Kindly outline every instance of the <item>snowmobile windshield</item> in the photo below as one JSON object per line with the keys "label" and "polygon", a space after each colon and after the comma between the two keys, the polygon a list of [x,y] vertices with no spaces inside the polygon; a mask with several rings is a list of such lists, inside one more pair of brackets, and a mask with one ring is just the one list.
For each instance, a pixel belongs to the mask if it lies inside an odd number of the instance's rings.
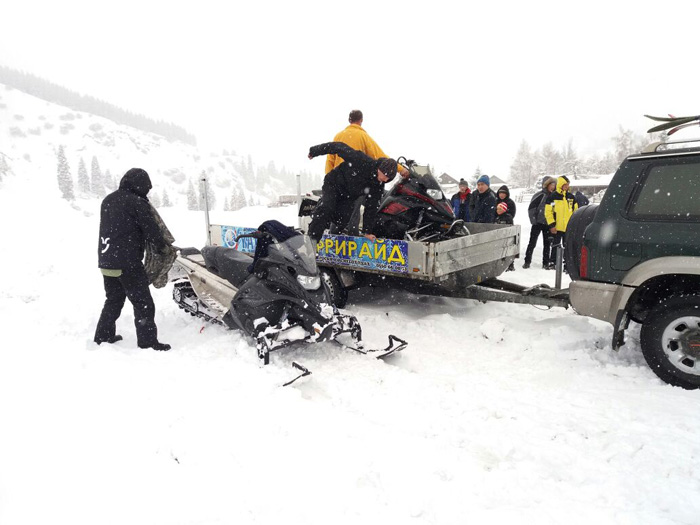
{"label": "snowmobile windshield", "polygon": [[421,184],[427,189],[442,190],[438,182],[433,175],[429,167],[427,166],[414,165],[412,168],[412,173],[418,181]]}
{"label": "snowmobile windshield", "polygon": [[309,276],[313,276],[317,275],[318,271],[316,263],[316,252],[314,248],[313,242],[307,235],[296,235],[276,245],[282,256],[286,259],[293,263],[295,267],[299,268],[300,272]]}

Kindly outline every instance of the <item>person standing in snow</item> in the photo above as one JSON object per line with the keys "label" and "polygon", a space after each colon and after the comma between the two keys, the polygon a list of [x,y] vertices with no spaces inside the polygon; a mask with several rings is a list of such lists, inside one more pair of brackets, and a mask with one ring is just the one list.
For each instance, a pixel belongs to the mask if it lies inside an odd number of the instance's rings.
{"label": "person standing in snow", "polygon": [[[502,185],[498,190],[497,194],[496,209],[496,217],[494,222],[497,224],[502,224],[513,225],[516,208],[515,202],[510,197],[510,193],[508,188],[506,185]],[[514,271],[515,269],[514,264],[513,261],[505,271]]]}
{"label": "person standing in snow", "polygon": [[468,184],[464,179],[460,179],[459,184],[459,191],[451,197],[451,203],[454,213],[456,219],[460,219],[466,222],[470,222],[469,206],[471,191],[468,186]]}
{"label": "person standing in snow", "polygon": [[589,204],[589,199],[580,191],[574,188],[570,188],[571,193],[573,193],[578,208],[580,208]]}
{"label": "person standing in snow", "polygon": [[[569,192],[569,179],[565,176],[560,176],[557,180],[555,191],[548,195],[545,207],[545,216],[548,228],[552,236],[552,251],[558,248],[563,250],[567,226],[571,217],[578,207],[574,195]],[[566,260],[564,260],[564,266],[566,272]]]}
{"label": "person standing in snow", "polygon": [[472,194],[470,201],[470,214],[471,222],[480,223],[494,223],[496,218],[496,196],[490,188],[490,179],[488,175],[481,175],[477,181],[477,191]]}
{"label": "person standing in snow", "polygon": [[510,225],[514,224],[514,218],[516,211],[516,206],[514,201],[510,197],[510,193],[508,188],[506,185],[502,185],[498,190],[497,194],[496,209],[496,217],[494,222],[497,224],[506,224]]}
{"label": "person standing in snow", "polygon": [[538,240],[541,233],[543,240],[543,248],[542,265],[543,269],[554,269],[554,262],[551,247],[551,238],[544,214],[545,206],[548,195],[554,191],[556,186],[556,179],[549,177],[544,177],[542,184],[542,189],[532,196],[528,209],[528,215],[531,223],[530,238],[526,250],[523,268],[526,269],[530,267],[532,260],[532,256]]}
{"label": "person standing in snow", "polygon": [[94,340],[97,344],[112,343],[122,340],[122,336],[116,334],[116,324],[127,297],[133,305],[138,347],[163,351],[170,350],[170,345],[158,341],[155,320],[155,307],[149,288],[149,280],[142,262],[147,243],[153,245],[158,252],[166,252],[169,246],[155,218],[147,197],[152,185],[147,172],[139,168],[131,168],[122,178],[118,189],[104,198],[101,207],[98,255],[98,265],[103,275],[106,300],[96,330]]}
{"label": "person standing in snow", "polygon": [[[363,119],[363,113],[359,110],[352,110],[349,115],[349,125],[344,129],[335,135],[333,142],[341,142],[356,150],[360,151],[373,159],[386,158],[388,157],[377,144],[362,127]],[[329,154],[326,161],[325,170],[326,174],[343,163],[344,159],[339,154]],[[408,177],[408,170],[402,166],[398,165],[398,169],[403,177]]]}
{"label": "person standing in snow", "polygon": [[354,149],[341,142],[330,142],[311,147],[308,154],[309,160],[319,155],[332,154],[342,157],[345,161],[326,175],[322,188],[322,197],[314,210],[307,234],[316,242],[321,239],[326,228],[333,222],[341,229],[347,226],[358,198],[364,197],[363,231],[365,236],[373,242],[376,238],[373,231],[384,189],[384,184],[392,180],[397,174],[397,164],[395,160],[387,158],[373,159],[362,152]]}

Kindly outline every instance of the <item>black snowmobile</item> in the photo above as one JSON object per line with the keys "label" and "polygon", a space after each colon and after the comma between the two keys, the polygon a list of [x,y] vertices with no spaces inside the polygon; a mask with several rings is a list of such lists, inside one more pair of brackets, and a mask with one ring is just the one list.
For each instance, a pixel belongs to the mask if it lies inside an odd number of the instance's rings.
{"label": "black snowmobile", "polygon": [[[329,298],[329,291],[318,271],[313,243],[309,237],[276,221],[266,221],[255,232],[239,236],[237,240],[249,236],[257,240],[254,257],[232,248],[208,245],[200,251],[194,248],[182,248],[173,268],[184,276],[175,278],[173,298],[179,306],[193,315],[232,329],[239,329],[255,340],[258,356],[268,365],[271,352],[298,342],[314,343],[333,340],[342,346],[364,354],[374,353],[381,358],[404,349],[407,343],[393,336],[389,336],[389,346],[382,350],[363,350],[360,324],[354,316],[340,313]],[[348,334],[352,341],[352,346],[343,345],[336,339],[343,334]],[[287,385],[310,372],[299,364],[292,364],[303,372]]]}
{"label": "black snowmobile", "polygon": [[[419,165],[413,161],[400,157],[398,161],[410,171],[408,179],[401,178],[382,198],[374,230],[376,236],[382,238],[417,241],[438,241],[466,235],[470,233],[463,219],[456,220],[451,205],[428,166]],[[360,197],[356,201],[353,213],[348,223],[342,230],[333,224],[330,233],[345,233],[349,235],[358,235],[360,230],[361,208],[364,198]],[[303,199],[299,212],[299,216],[311,216],[317,204],[323,198],[322,194],[320,198],[310,197]]]}
{"label": "black snowmobile", "polygon": [[463,220],[455,220],[454,213],[449,201],[445,196],[438,182],[433,175],[429,167],[419,165],[413,161],[400,156],[399,161],[409,170],[409,177],[398,181],[385,195],[380,206],[375,232],[378,237],[422,241],[437,241],[470,234]]}

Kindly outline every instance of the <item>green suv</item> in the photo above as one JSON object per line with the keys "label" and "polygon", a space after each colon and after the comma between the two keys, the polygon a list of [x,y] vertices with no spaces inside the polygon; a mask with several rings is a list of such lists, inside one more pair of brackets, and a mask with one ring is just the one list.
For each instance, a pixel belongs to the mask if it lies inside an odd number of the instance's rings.
{"label": "green suv", "polygon": [[576,212],[568,225],[566,253],[571,278],[570,301],[577,313],[610,322],[614,328],[612,345],[615,350],[624,344],[624,334],[631,320],[641,324],[641,346],[645,359],[654,372],[667,383],[689,389],[700,388],[700,147],[690,147],[692,140],[650,145],[643,153],[628,157],[617,170],[600,204],[587,206]]}

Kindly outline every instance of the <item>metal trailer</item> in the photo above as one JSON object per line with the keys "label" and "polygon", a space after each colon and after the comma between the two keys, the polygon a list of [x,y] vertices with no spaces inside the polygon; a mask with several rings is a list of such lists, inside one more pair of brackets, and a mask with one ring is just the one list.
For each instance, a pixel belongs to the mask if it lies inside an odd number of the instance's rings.
{"label": "metal trailer", "polygon": [[[340,292],[346,294],[348,290],[368,285],[389,286],[426,294],[475,299],[481,301],[499,301],[568,308],[568,291],[553,289],[543,285],[528,287],[496,279],[504,272],[519,253],[520,237],[520,226],[467,223],[471,235],[437,242],[430,242],[378,239],[373,242],[363,237],[326,234],[317,246],[317,262]],[[212,224],[209,228],[209,244],[217,246],[227,246],[248,253],[254,253],[254,240],[247,238],[236,241],[237,236],[255,229]]]}

